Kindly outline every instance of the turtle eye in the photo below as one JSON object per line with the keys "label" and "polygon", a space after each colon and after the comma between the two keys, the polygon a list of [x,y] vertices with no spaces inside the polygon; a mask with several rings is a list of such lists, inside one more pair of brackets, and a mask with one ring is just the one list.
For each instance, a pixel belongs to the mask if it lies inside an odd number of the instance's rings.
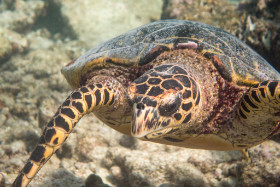
{"label": "turtle eye", "polygon": [[159,104],[158,111],[159,109],[159,114],[162,116],[170,116],[176,112],[180,106],[181,104],[181,95],[179,94],[175,94],[177,95],[169,95],[161,99],[160,103]]}

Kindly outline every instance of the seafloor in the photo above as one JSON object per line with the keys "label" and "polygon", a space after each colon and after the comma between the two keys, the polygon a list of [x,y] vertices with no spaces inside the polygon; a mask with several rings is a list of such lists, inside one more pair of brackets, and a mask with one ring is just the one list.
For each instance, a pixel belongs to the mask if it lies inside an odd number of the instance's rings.
{"label": "seafloor", "polygon": [[[224,29],[243,40],[260,53],[280,71],[280,5],[279,0],[249,0],[244,3],[208,0],[143,0],[139,1],[127,0],[96,0],[92,1],[76,0],[50,0],[46,1],[1,0],[0,5],[0,180],[0,186],[10,186],[32,150],[35,146],[45,124],[52,116],[71,90],[60,71],[61,67],[76,58],[90,48],[105,40],[109,39],[130,29],[155,20],[171,18],[196,20],[215,25]],[[204,186],[226,187],[241,186],[280,186],[280,146],[276,137],[259,145],[249,149],[250,160],[246,159],[243,154],[237,151],[222,152],[216,151],[186,149],[140,141],[117,132],[104,125],[92,115],[88,115],[81,120],[68,139],[65,145],[50,160],[41,170],[29,186],[56,187],[100,186],[149,187],[156,186],[160,187],[183,186],[189,187]]]}

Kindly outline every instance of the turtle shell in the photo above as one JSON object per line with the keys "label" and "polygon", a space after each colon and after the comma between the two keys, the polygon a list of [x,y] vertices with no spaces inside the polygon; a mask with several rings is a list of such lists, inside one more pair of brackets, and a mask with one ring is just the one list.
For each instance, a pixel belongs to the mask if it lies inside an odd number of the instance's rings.
{"label": "turtle shell", "polygon": [[159,55],[165,51],[175,50],[189,48],[197,50],[208,58],[212,58],[214,64],[224,78],[237,84],[254,84],[261,81],[271,79],[276,79],[280,80],[280,74],[265,60],[248,46],[235,37],[231,35],[223,30],[213,26],[194,21],[172,20],[161,20],[137,28],[129,31],[121,35],[99,45],[91,49],[71,63],[62,68],[62,72],[71,86],[75,88],[81,86],[81,80],[88,70],[94,66],[98,65],[101,67],[107,63],[112,63],[124,66],[142,66],[149,63]]}

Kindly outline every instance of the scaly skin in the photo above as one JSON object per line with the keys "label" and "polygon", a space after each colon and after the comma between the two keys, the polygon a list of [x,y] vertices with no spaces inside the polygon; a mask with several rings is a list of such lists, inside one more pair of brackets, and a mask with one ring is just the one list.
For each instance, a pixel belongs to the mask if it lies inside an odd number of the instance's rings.
{"label": "scaly skin", "polygon": [[237,144],[241,147],[250,147],[258,144],[273,136],[274,134],[279,133],[280,123],[280,80],[271,80],[262,82],[252,87],[243,95],[234,112],[230,124],[234,127],[227,132],[232,142]]}
{"label": "scaly skin", "polygon": [[[129,88],[129,95],[135,104],[133,107],[132,130],[132,135],[135,137],[144,137],[149,134],[159,130],[184,124],[188,124],[200,106],[201,92],[198,84],[185,69],[184,66],[176,64],[163,64],[165,65],[160,65],[147,72],[131,84]],[[163,139],[173,139],[168,136],[167,137],[163,137]],[[173,131],[179,128],[172,128]]]}
{"label": "scaly skin", "polygon": [[104,80],[99,82],[86,85],[73,91],[70,95],[59,108],[56,113],[44,129],[43,134],[40,138],[38,144],[32,153],[30,157],[25,165],[15,180],[12,186],[15,187],[23,187],[27,186],[37,173],[40,169],[62,145],[70,134],[77,123],[83,116],[92,111],[99,109],[106,108],[106,110],[111,110],[112,112],[121,108],[124,98],[123,94],[120,94],[120,90],[124,89],[122,85],[117,81],[110,77],[101,76],[100,80]]}
{"label": "scaly skin", "polygon": [[[101,114],[111,114],[115,119],[118,125],[124,119],[131,119],[131,123],[132,135],[142,139],[160,143],[184,147],[223,150],[235,150],[247,148],[260,143],[278,132],[279,128],[280,114],[280,81],[266,81],[258,84],[252,87],[246,92],[238,92],[244,95],[235,97],[234,93],[230,98],[225,98],[233,100],[234,105],[229,107],[226,102],[224,103],[219,100],[224,98],[212,97],[213,94],[229,94],[223,85],[231,84],[222,79],[220,81],[221,86],[214,89],[208,90],[209,85],[204,86],[203,82],[211,83],[210,75],[205,77],[194,73],[198,63],[188,64],[189,65],[171,63],[159,65],[148,71],[137,79],[126,88],[114,78],[107,76],[98,75],[92,78],[87,85],[73,91],[63,104],[59,108],[57,112],[47,125],[40,139],[38,144],[13,184],[16,187],[23,187],[29,185],[28,184],[40,169],[61,146],[73,129],[80,118],[90,112]],[[213,105],[214,100],[219,107],[225,109],[227,106],[230,112],[224,115],[219,115],[213,116],[212,109],[206,108]],[[239,89],[232,85],[228,87],[231,90]],[[212,65],[206,66],[215,72]],[[132,114],[132,118],[126,117]],[[217,73],[214,78],[218,78]]]}
{"label": "scaly skin", "polygon": [[[207,93],[208,90],[200,88],[205,79],[194,79],[198,77],[191,73],[195,71],[193,68],[190,72],[184,65],[174,64],[164,64],[156,67],[146,73],[131,84],[128,91],[133,102],[132,135],[136,137],[160,143],[192,148],[210,149],[215,150],[241,150],[259,144],[278,132],[280,119],[280,81],[265,81],[252,87],[240,97],[222,98],[221,99],[228,100],[235,99],[232,108],[218,100],[218,103],[222,103],[215,113],[220,115],[212,116],[211,111],[207,106],[209,102],[214,106],[217,101],[204,96],[216,94],[212,92]],[[229,110],[221,116],[220,109]],[[205,116],[204,120],[201,116]]]}

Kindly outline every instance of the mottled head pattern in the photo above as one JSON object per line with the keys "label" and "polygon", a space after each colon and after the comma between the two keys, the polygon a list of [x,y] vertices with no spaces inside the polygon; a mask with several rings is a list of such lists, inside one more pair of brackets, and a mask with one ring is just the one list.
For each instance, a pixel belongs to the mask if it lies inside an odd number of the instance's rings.
{"label": "mottled head pattern", "polygon": [[139,78],[134,81],[129,88],[128,92],[134,104],[133,106],[132,129],[132,135],[138,137],[142,137],[146,135],[150,132],[154,132],[164,128],[188,123],[192,118],[192,113],[198,108],[200,101],[200,91],[199,86],[195,80],[187,72],[182,66],[165,64],[166,65],[161,65],[149,71]]}

